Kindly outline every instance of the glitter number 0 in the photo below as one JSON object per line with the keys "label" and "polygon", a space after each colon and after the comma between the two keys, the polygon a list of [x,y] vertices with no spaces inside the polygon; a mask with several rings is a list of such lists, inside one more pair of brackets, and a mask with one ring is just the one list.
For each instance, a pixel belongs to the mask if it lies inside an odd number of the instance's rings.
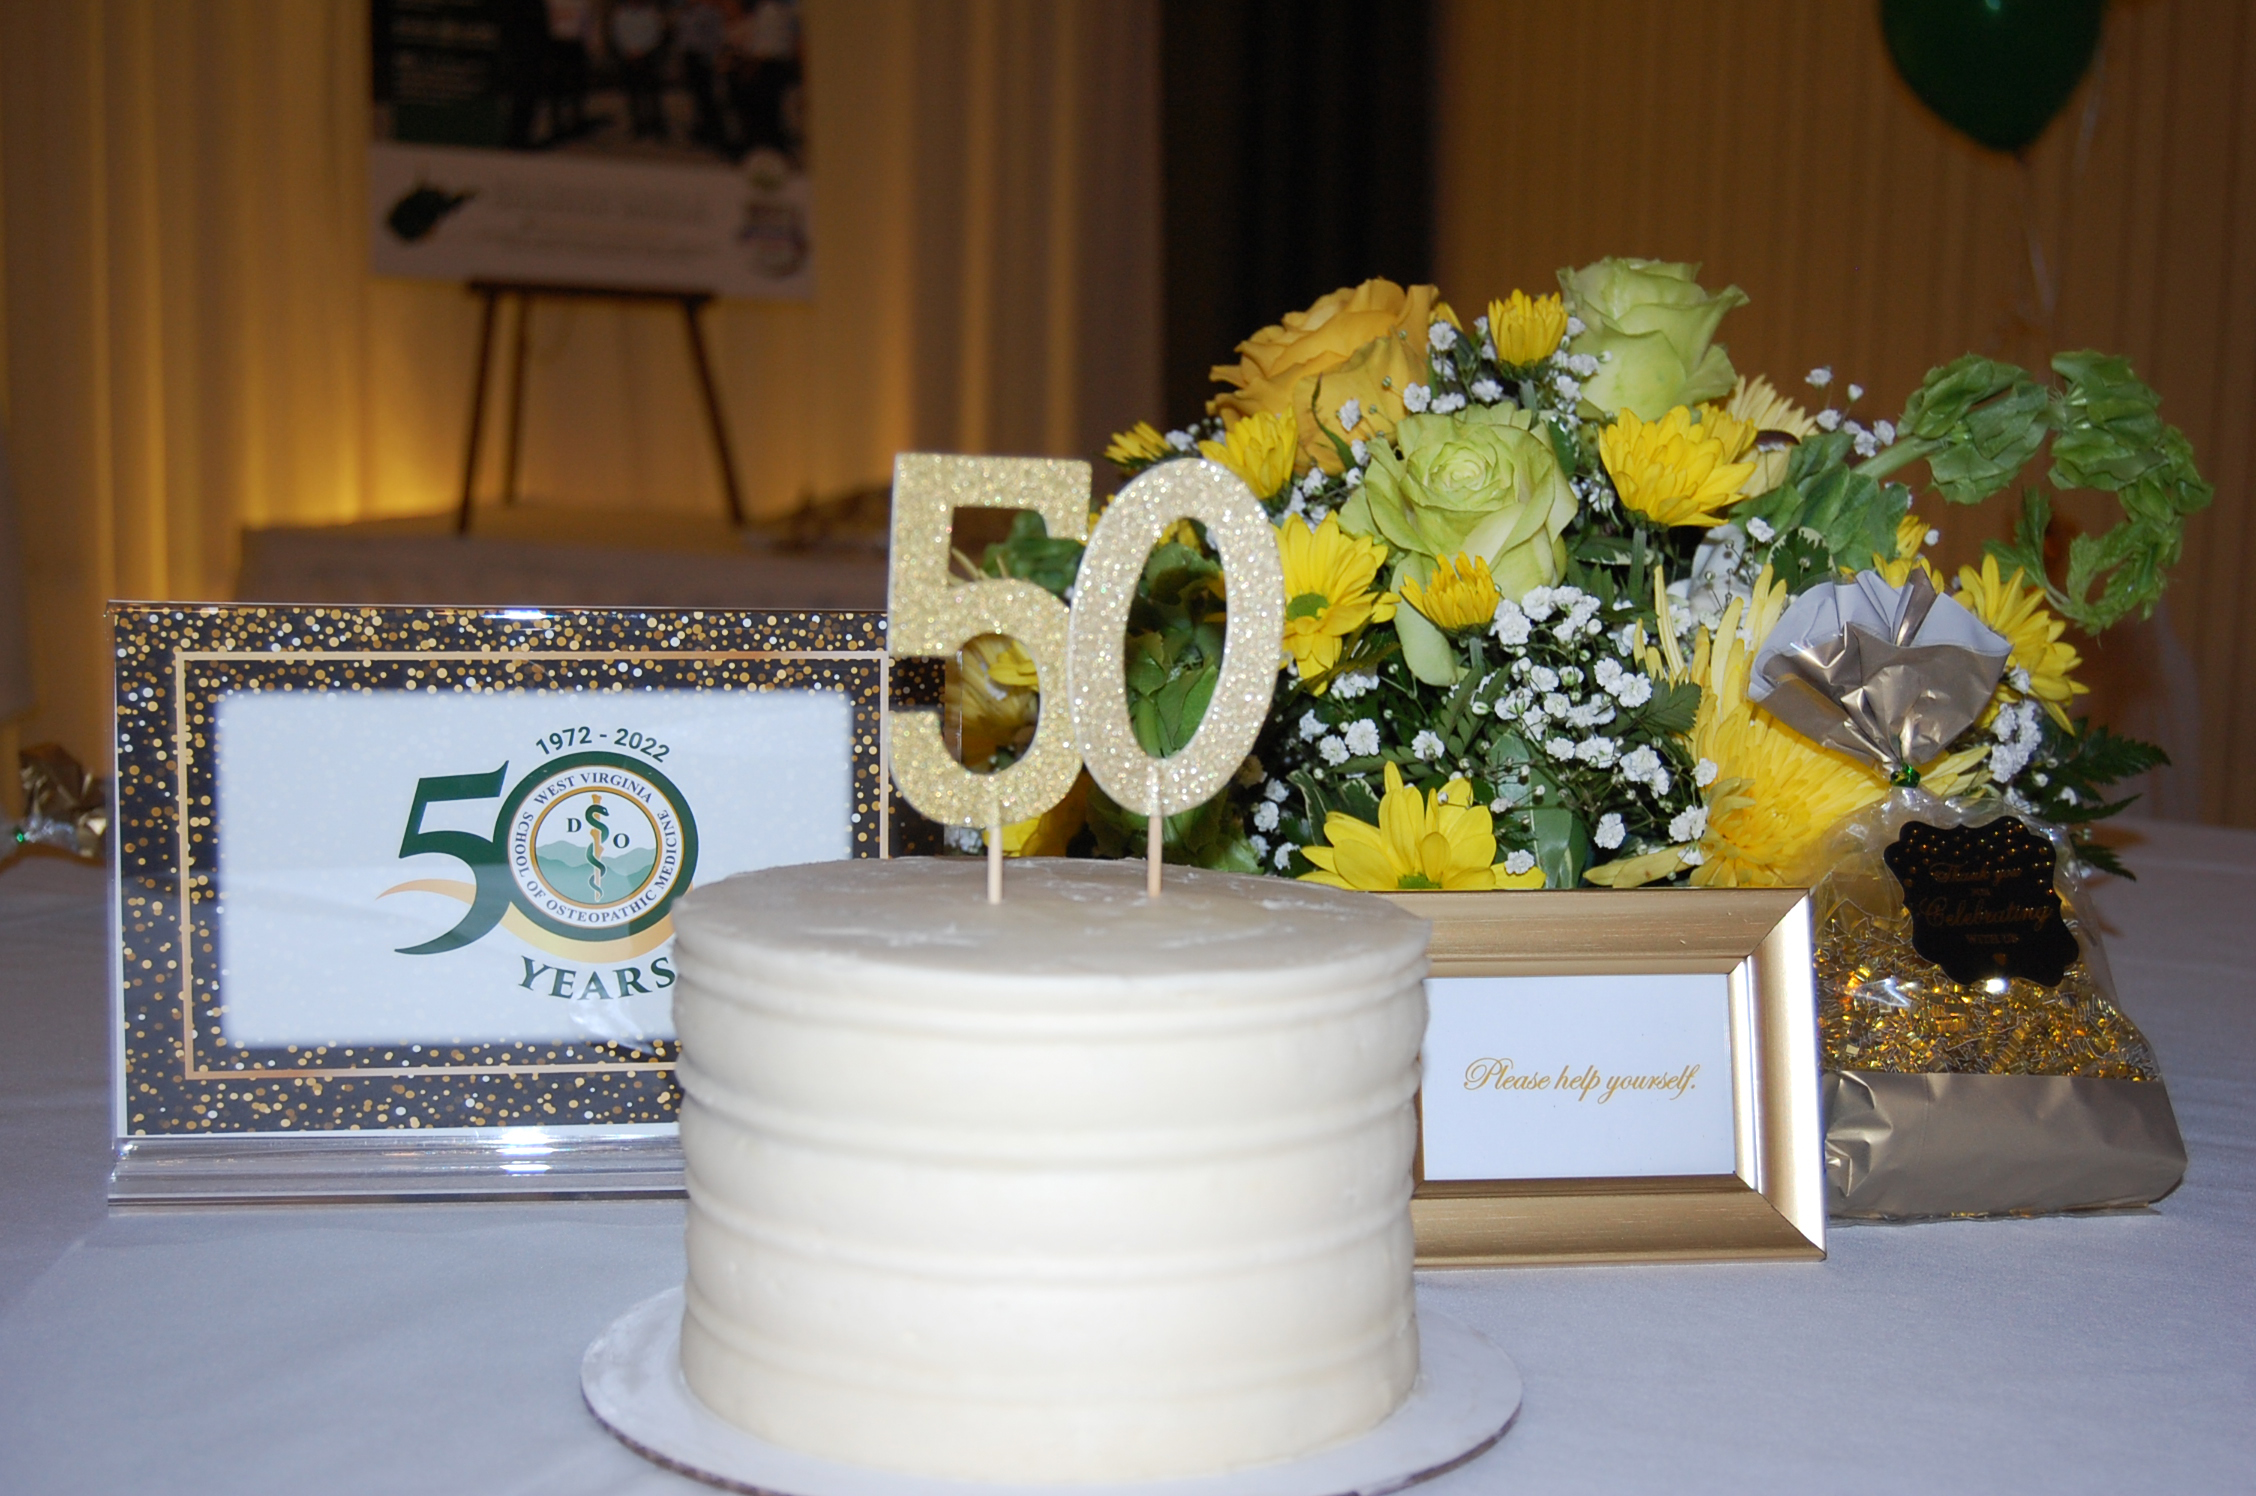
{"label": "glitter number 0", "polygon": [[[1114,801],[1136,814],[1157,817],[1192,809],[1218,793],[1248,755],[1269,710],[1279,664],[1285,602],[1276,531],[1248,486],[1230,470],[1206,460],[1176,460],[1151,468],[1130,482],[1103,515],[1082,559],[1070,620],[1067,669],[1075,736],[1092,777]],[[1150,758],[1134,735],[1127,709],[1123,639],[1135,590],[1152,549],[1176,519],[1200,520],[1223,563],[1228,605],[1223,664],[1217,686],[1192,741],[1167,758]]]}

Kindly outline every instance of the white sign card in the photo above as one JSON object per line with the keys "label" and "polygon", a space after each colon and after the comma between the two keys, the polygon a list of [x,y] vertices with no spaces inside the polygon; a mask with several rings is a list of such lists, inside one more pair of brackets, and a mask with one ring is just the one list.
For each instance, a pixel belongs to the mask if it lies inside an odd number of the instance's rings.
{"label": "white sign card", "polygon": [[1443,977],[1429,979],[1421,1112],[1423,1177],[1430,1181],[1729,1175],[1736,1168],[1729,978],[1720,974]]}
{"label": "white sign card", "polygon": [[[220,877],[228,901],[220,939],[224,1037],[234,1046],[671,1038],[671,918],[630,928],[698,883],[758,868],[850,856],[852,702],[839,689],[727,693],[663,690],[592,699],[582,691],[519,691],[460,696],[402,692],[230,692],[216,702]],[[448,850],[402,851],[403,841],[428,842],[433,831],[499,846],[511,897],[499,918],[464,943],[432,949],[476,904],[475,870]],[[445,799],[417,794],[436,780],[447,780]]]}

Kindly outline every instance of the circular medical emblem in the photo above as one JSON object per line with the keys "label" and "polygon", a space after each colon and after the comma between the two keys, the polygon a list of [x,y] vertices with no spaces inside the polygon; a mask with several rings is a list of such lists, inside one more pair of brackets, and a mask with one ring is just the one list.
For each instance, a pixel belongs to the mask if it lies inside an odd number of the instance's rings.
{"label": "circular medical emblem", "polygon": [[689,885],[697,854],[696,829],[687,805],[677,788],[649,764],[623,755],[593,750],[549,760],[520,782],[504,800],[495,835],[506,859],[514,901],[537,925],[572,938],[595,941],[636,933],[663,919],[674,898]]}

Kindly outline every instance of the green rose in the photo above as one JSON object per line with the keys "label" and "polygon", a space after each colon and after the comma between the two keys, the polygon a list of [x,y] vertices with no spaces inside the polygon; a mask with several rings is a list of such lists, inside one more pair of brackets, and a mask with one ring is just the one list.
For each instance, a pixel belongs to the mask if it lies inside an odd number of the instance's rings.
{"label": "green rose", "polygon": [[[1462,554],[1485,559],[1503,597],[1517,600],[1535,587],[1557,583],[1565,567],[1564,531],[1577,512],[1577,499],[1533,414],[1510,406],[1472,406],[1450,416],[1414,415],[1399,423],[1389,440],[1374,441],[1363,481],[1340,513],[1340,524],[1350,532],[1381,537],[1402,554],[1393,576],[1416,575],[1422,585],[1431,582],[1436,563]],[[1454,656],[1442,635],[1409,609],[1400,609],[1394,621],[1408,661],[1420,678],[1439,683],[1455,678]]]}
{"label": "green rose", "polygon": [[1583,400],[1607,417],[1627,407],[1645,421],[1657,421],[1673,408],[1729,395],[1737,377],[1724,348],[1711,342],[1724,314],[1749,299],[1734,285],[1711,295],[1695,281],[1700,265],[1611,257],[1577,270],[1558,272],[1568,311],[1585,326],[1571,341],[1570,353],[1601,359],[1599,371],[1584,382]]}

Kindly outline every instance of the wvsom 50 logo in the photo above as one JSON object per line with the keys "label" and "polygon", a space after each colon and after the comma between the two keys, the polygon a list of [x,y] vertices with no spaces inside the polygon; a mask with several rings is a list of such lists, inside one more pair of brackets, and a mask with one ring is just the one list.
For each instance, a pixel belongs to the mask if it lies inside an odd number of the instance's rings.
{"label": "wvsom 50 logo", "polygon": [[[428,956],[469,946],[499,926],[537,948],[578,961],[597,963],[629,960],[671,939],[670,906],[690,885],[697,862],[697,830],[686,799],[670,780],[649,763],[610,751],[592,750],[549,759],[504,792],[508,764],[486,773],[420,778],[399,847],[402,858],[434,853],[456,858],[472,873],[472,881],[420,878],[385,891],[438,893],[469,905],[458,924],[418,944],[400,948],[403,954]],[[448,802],[493,800],[501,800],[492,835],[423,827],[430,806]],[[536,972],[527,958],[526,987]]]}

